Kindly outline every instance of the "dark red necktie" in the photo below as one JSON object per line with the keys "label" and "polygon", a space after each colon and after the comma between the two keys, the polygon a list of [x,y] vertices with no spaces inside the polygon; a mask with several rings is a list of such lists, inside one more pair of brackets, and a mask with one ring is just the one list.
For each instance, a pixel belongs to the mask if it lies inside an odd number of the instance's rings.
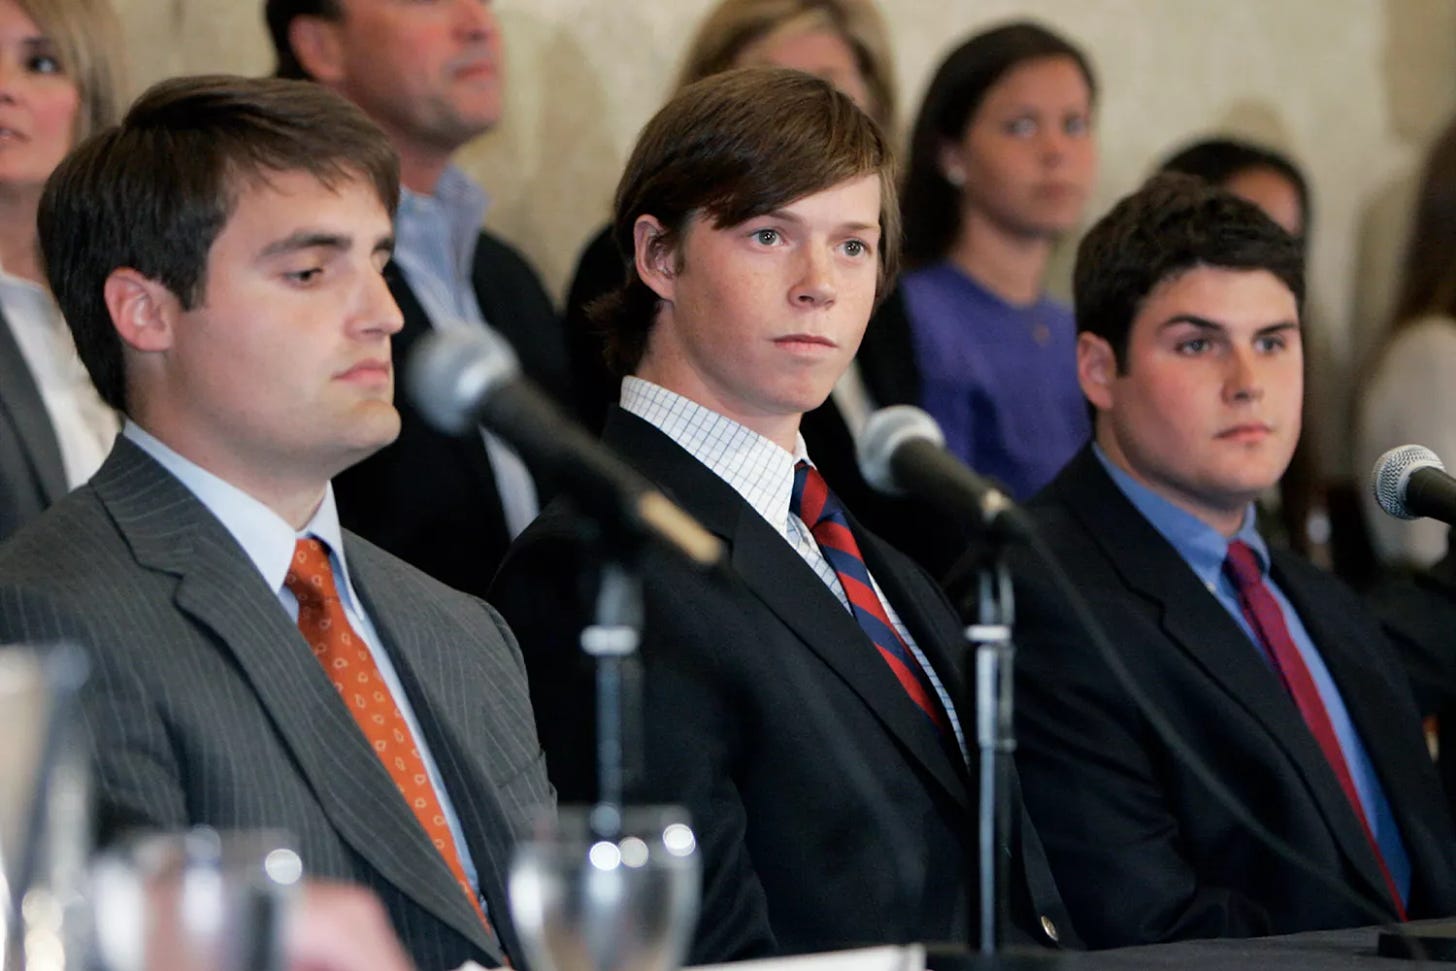
{"label": "dark red necktie", "polygon": [[948,731],[947,718],[924,671],[892,623],[884,606],[874,589],[869,573],[842,507],[819,472],[806,462],[800,461],[796,466],[791,511],[807,525],[845,592],[855,619],[877,649],[907,694],[941,732]]}
{"label": "dark red necktie", "polygon": [[1265,583],[1256,554],[1245,542],[1235,541],[1229,544],[1224,570],[1236,590],[1244,616],[1257,635],[1276,673],[1293,700],[1333,771],[1357,818],[1378,864],[1400,920],[1407,920],[1405,908],[1366,816],[1346,760],[1323,702],[1308,668],[1289,631],[1278,603]]}

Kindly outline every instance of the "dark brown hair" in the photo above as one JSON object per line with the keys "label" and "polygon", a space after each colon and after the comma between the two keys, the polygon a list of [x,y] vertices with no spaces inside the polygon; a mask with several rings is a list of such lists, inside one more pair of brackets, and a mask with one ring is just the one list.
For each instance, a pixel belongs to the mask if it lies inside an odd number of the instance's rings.
{"label": "dark brown hair", "polygon": [[330,186],[357,179],[372,185],[382,204],[393,214],[398,203],[398,158],[384,135],[356,106],[316,84],[298,81],[202,75],[162,81],[143,94],[118,125],[92,136],[63,161],[47,182],[38,211],[39,239],[49,282],[92,379],[107,404],[126,410],[122,347],[103,297],[104,282],[116,268],[126,267],[165,285],[188,310],[203,302],[209,249],[230,217],[242,192],[278,173],[306,171]]}
{"label": "dark brown hair", "polygon": [[1142,188],[1123,199],[1087,233],[1078,248],[1074,273],[1074,308],[1078,329],[1102,337],[1112,347],[1119,369],[1125,367],[1127,342],[1132,323],[1145,299],[1159,284],[1197,266],[1268,271],[1288,287],[1302,307],[1304,295],[1303,253],[1299,243],[1255,205],[1193,176],[1176,173],[1155,174]]}
{"label": "dark brown hair", "polygon": [[640,362],[660,299],[638,276],[634,259],[634,227],[640,216],[653,215],[665,229],[653,243],[662,252],[674,251],[689,220],[700,215],[719,228],[736,225],[857,177],[878,174],[881,187],[880,295],[898,268],[899,233],[892,150],[878,126],[832,85],[801,72],[775,68],[746,68],[715,75],[686,87],[653,117],[641,134],[617,189],[611,235],[627,263],[627,282],[589,309],[606,336],[608,364],[620,374],[632,373]]}
{"label": "dark brown hair", "polygon": [[1159,172],[1178,172],[1199,177],[1217,186],[1223,187],[1244,173],[1262,169],[1274,172],[1285,180],[1295,191],[1299,204],[1302,240],[1307,238],[1312,217],[1310,192],[1304,175],[1291,159],[1269,147],[1227,137],[1199,139],[1179,149],[1159,166]]}

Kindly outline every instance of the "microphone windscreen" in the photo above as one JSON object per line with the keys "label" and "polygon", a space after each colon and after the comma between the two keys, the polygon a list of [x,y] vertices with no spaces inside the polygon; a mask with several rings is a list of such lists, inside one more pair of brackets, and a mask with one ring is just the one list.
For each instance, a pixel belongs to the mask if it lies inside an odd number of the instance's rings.
{"label": "microphone windscreen", "polygon": [[870,415],[858,440],[857,451],[858,464],[863,477],[874,489],[891,494],[902,494],[904,490],[896,480],[892,462],[895,452],[905,443],[911,441],[927,442],[938,448],[945,448],[944,434],[935,419],[922,409],[909,405],[893,405],[881,409]]}
{"label": "microphone windscreen", "polygon": [[474,426],[481,403],[496,387],[520,373],[515,353],[503,337],[488,328],[472,327],[468,329],[437,330],[421,339],[412,353],[406,366],[405,385],[411,400],[429,424],[443,432],[459,435]]}
{"label": "microphone windscreen", "polygon": [[1406,489],[1411,473],[1422,468],[1433,468],[1444,471],[1444,466],[1438,456],[1427,447],[1416,444],[1409,444],[1390,449],[1377,459],[1372,469],[1370,482],[1374,497],[1382,509],[1391,516],[1402,519],[1421,518],[1408,510],[1406,502]]}

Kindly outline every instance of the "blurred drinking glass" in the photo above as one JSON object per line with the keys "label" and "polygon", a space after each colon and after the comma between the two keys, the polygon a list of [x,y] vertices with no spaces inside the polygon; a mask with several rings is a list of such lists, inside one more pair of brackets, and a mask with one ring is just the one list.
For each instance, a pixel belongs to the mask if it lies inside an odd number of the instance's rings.
{"label": "blurred drinking glass", "polygon": [[94,866],[92,886],[96,960],[102,971],[283,971],[285,935],[304,868],[289,836],[277,831],[217,831],[199,827],[183,833],[144,834],[100,856]]}
{"label": "blurred drinking glass", "polygon": [[696,842],[684,809],[664,806],[618,807],[601,805],[594,807],[562,807],[557,815],[538,821],[534,837],[518,844],[509,879],[510,908],[531,967],[538,971],[673,971],[680,966],[696,924],[700,876]]}
{"label": "blurred drinking glass", "polygon": [[85,893],[88,855],[90,851],[89,775],[85,739],[74,707],[88,667],[82,651],[67,645],[40,647],[9,645],[0,647],[0,735],[6,742],[0,749],[0,948],[6,969],[26,967],[29,971],[58,971],[79,966],[89,933]]}

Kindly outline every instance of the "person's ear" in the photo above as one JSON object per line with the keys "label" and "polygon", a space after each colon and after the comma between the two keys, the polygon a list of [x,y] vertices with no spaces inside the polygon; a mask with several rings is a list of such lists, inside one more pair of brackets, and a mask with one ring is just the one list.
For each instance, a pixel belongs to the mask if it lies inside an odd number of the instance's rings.
{"label": "person's ear", "polygon": [[181,312],[181,302],[166,286],[128,267],[120,267],[113,270],[103,284],[103,298],[115,329],[125,345],[139,352],[165,351],[171,347],[177,318]]}
{"label": "person's ear", "polygon": [[1083,394],[1098,411],[1107,411],[1113,406],[1115,394],[1115,382],[1118,375],[1118,364],[1111,344],[1106,339],[1083,330],[1078,336],[1076,351],[1078,380]]}
{"label": "person's ear", "polygon": [[344,79],[345,71],[343,41],[341,34],[341,24],[336,20],[315,16],[295,16],[288,26],[288,41],[295,58],[306,74],[317,81],[329,85],[336,85]]}
{"label": "person's ear", "polygon": [[633,226],[634,256],[636,270],[640,279],[662,300],[672,302],[675,294],[675,287],[679,266],[678,250],[671,235],[656,217],[644,214],[637,219]]}

